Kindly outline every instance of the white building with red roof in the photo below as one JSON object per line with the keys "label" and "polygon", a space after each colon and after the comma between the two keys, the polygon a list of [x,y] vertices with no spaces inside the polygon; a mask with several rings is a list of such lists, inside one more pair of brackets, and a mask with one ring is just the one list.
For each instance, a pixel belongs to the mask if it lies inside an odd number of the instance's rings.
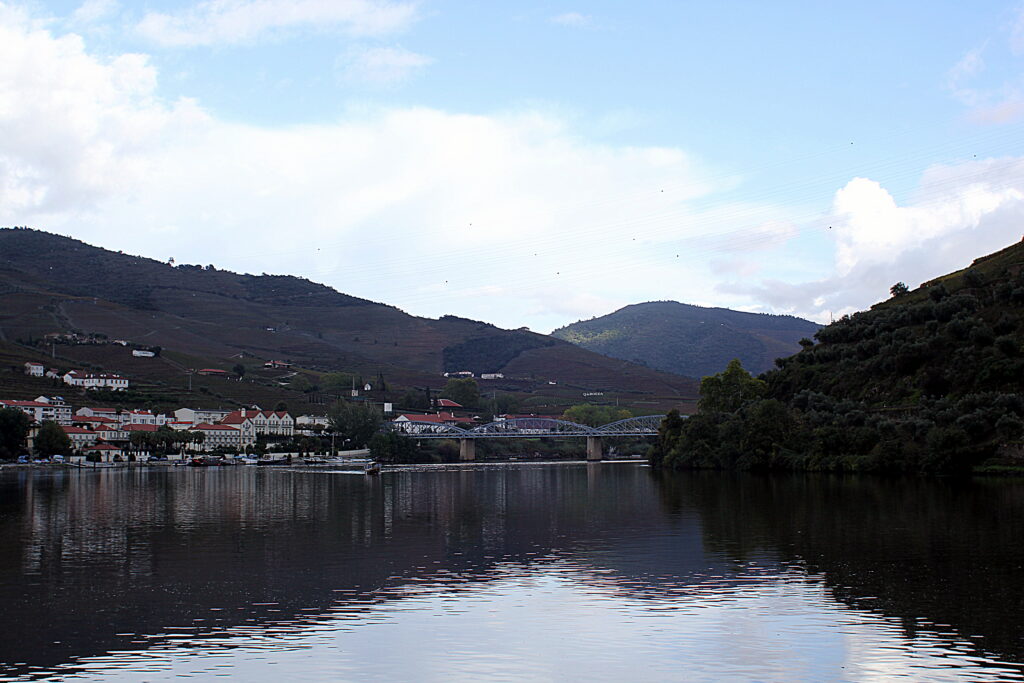
{"label": "white building with red roof", "polygon": [[43,377],[45,373],[45,367],[43,364],[34,362],[24,362],[25,374],[36,377]]}
{"label": "white building with red roof", "polygon": [[129,435],[134,432],[150,432],[148,433],[156,432],[159,428],[159,426],[154,424],[121,424],[121,430]]}
{"label": "white building with red roof", "polygon": [[98,454],[101,462],[111,462],[124,456],[124,452],[122,448],[110,443],[100,442],[86,447],[82,450],[87,454]]}
{"label": "white building with red roof", "polygon": [[89,429],[83,427],[67,426],[61,426],[71,441],[72,447],[76,450],[81,450],[96,443],[97,439],[96,433]]}
{"label": "white building with red roof", "polygon": [[89,389],[108,389],[116,391],[122,391],[127,390],[129,383],[127,379],[117,374],[97,373],[87,373],[77,370],[71,370],[63,376],[63,381],[71,386]]}
{"label": "white building with red roof", "polygon": [[147,410],[133,410],[126,413],[122,413],[121,418],[124,423],[129,424],[151,424],[159,426],[165,425],[168,421],[167,416],[162,414],[155,414]]}
{"label": "white building with red roof", "polygon": [[63,425],[70,425],[72,421],[71,407],[60,397],[52,397],[40,396],[31,401],[19,400],[0,400],[0,407],[16,408],[30,416],[35,422],[40,423],[46,420],[51,420]]}
{"label": "white building with red roof", "polygon": [[251,411],[242,410],[230,413],[219,422],[219,424],[234,427],[240,432],[240,444],[243,446],[255,445],[257,434],[252,414],[258,411]]}
{"label": "white building with red roof", "polygon": [[98,439],[109,442],[127,442],[131,436],[119,423],[99,423],[91,428],[96,434]]}
{"label": "white building with red roof", "polygon": [[281,436],[290,437],[294,435],[295,429],[295,421],[287,411],[266,411],[255,409],[242,409],[233,412],[220,421],[220,424],[227,424],[241,427],[247,420],[252,423],[254,438],[259,435],[270,436]]}
{"label": "white building with red roof", "polygon": [[238,449],[244,446],[241,442],[241,431],[234,426],[219,424],[200,423],[190,430],[191,433],[200,433],[204,435],[204,440],[202,444],[191,444],[194,450],[213,450],[219,448]]}

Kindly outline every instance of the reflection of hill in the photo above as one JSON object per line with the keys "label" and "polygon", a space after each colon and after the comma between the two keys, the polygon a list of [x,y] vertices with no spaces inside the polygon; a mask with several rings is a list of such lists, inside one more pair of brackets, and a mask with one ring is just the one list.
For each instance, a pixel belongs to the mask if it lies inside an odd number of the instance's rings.
{"label": "reflection of hill", "polygon": [[[209,634],[248,623],[270,631],[291,628],[348,607],[355,610],[406,595],[408,586],[454,591],[494,579],[499,564],[526,564],[579,554],[586,566],[614,566],[617,537],[643,539],[670,532],[664,545],[687,549],[676,560],[652,556],[637,570],[638,588],[658,570],[692,555],[702,558],[695,518],[666,529],[644,469],[627,466],[591,467],[564,466],[393,473],[379,479],[337,474],[239,469],[228,471],[73,471],[59,474],[29,473],[0,478],[0,542],[8,549],[0,560],[0,602],[8,613],[21,615],[24,628],[17,638],[0,639],[0,661],[53,668],[79,657],[162,642],[166,635]],[[708,566],[699,558],[693,568]]]}
{"label": "reflection of hill", "polygon": [[1024,545],[1024,483],[996,480],[963,483],[913,479],[904,480],[816,476],[769,477],[700,473],[688,476],[667,476],[658,480],[663,503],[672,514],[696,511],[702,519],[706,548],[743,561],[762,551],[778,554],[784,562],[804,565],[810,573],[820,574],[834,596],[847,605],[899,617],[909,638],[918,630],[935,630],[935,625],[947,625],[980,648],[1019,661],[1024,657],[1024,632],[1015,618],[1024,612]]}
{"label": "reflection of hill", "polygon": [[0,663],[22,662],[51,671],[83,657],[175,640],[251,634],[272,638],[345,614],[358,619],[381,603],[425,594],[470,591],[508,575],[509,567],[558,566],[575,580],[603,592],[659,601],[714,595],[772,581],[793,566],[807,566],[843,603],[902,618],[910,634],[919,620],[951,624],[960,634],[986,636],[982,647],[1019,659],[1024,653],[1014,617],[1023,605],[1015,590],[1024,576],[1022,549],[1016,546],[1024,519],[1019,486],[1004,481],[959,488],[931,481],[684,475],[652,479],[645,467],[606,464],[595,466],[530,466],[386,473],[381,479],[320,472],[269,471],[259,468],[201,471],[4,472],[0,484],[0,603],[20,623],[0,641]]}

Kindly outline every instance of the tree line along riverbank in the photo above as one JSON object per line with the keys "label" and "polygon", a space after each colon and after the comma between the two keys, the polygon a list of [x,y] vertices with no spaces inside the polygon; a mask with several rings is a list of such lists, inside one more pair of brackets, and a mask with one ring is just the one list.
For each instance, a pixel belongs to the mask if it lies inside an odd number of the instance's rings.
{"label": "tree line along riverbank", "polygon": [[808,470],[961,474],[973,471],[1018,471],[1024,475],[1024,292],[1024,245],[1018,244],[976,261],[967,269],[933,280],[912,291],[899,282],[891,290],[893,297],[869,310],[839,319],[803,341],[800,353],[776,362],[777,367],[755,379],[735,361],[721,374],[703,378],[697,413],[686,420],[674,411],[666,417],[648,459],[657,467],[768,470]]}

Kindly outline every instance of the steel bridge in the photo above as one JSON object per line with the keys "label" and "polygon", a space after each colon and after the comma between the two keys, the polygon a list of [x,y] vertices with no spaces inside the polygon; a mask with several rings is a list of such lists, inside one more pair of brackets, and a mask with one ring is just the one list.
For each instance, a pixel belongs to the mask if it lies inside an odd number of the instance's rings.
{"label": "steel bridge", "polygon": [[387,423],[387,427],[392,431],[420,439],[458,439],[460,443],[460,459],[470,461],[475,459],[475,439],[534,438],[587,438],[587,459],[593,461],[601,460],[603,456],[603,439],[614,437],[647,437],[656,435],[664,415],[650,415],[629,418],[596,427],[551,418],[529,417],[509,419],[490,423],[466,429],[453,425],[430,422],[408,421]]}

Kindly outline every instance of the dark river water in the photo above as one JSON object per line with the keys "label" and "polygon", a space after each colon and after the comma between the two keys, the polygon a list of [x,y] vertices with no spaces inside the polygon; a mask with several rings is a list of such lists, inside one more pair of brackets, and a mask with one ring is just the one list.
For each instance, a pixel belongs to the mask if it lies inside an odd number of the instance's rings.
{"label": "dark river water", "polygon": [[75,471],[7,470],[0,473],[0,680],[156,681],[182,677],[255,681],[476,681],[481,680],[640,681],[1024,680],[1024,481],[990,479],[967,482],[815,476],[761,476],[715,473],[659,475],[638,463],[488,466],[386,472],[378,478],[328,471],[246,467]]}

